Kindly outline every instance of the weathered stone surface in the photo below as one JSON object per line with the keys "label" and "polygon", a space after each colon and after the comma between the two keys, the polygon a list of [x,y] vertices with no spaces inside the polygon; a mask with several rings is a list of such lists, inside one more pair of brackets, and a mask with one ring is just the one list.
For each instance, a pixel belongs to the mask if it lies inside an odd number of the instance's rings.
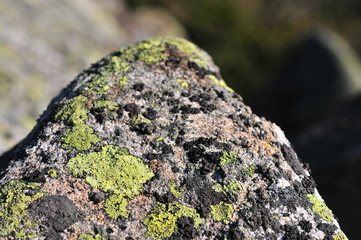
{"label": "weathered stone surface", "polygon": [[184,36],[184,31],[179,24],[164,11],[147,8],[135,12],[128,10],[122,0],[81,0],[77,1],[67,0],[44,0],[22,1],[5,0],[0,2],[0,141],[0,153],[2,153],[25,137],[28,132],[33,128],[39,115],[46,107],[49,101],[74,77],[91,63],[95,62],[109,52],[116,48],[148,37],[162,35],[171,35]]}
{"label": "weathered stone surface", "polygon": [[[81,74],[51,102],[33,130],[21,143],[0,158],[0,230],[0,236],[9,239],[17,238],[82,239],[333,239],[346,239],[331,211],[327,207],[315,188],[315,184],[307,169],[300,161],[279,127],[253,114],[249,107],[245,106],[240,96],[227,87],[208,55],[187,41],[175,38],[158,38],[144,41],[112,53]],[[54,224],[59,218],[64,219],[60,224]]]}

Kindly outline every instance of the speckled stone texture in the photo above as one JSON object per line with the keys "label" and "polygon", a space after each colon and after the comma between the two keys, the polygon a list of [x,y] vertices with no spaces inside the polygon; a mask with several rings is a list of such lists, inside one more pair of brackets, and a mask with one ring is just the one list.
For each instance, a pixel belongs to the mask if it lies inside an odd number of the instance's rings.
{"label": "speckled stone texture", "polygon": [[225,84],[217,68],[206,53],[187,41],[176,38],[157,38],[143,41],[112,53],[82,73],[52,101],[29,136],[0,158],[0,239],[236,239],[347,239],[340,229],[339,224],[318,193],[308,170],[299,160],[280,128],[274,124],[252,114],[251,109],[244,104],[242,98]]}

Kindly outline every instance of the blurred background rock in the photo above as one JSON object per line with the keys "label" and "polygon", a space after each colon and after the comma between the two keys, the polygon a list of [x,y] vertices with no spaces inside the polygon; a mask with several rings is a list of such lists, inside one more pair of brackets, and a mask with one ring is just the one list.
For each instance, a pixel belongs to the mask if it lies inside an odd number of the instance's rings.
{"label": "blurred background rock", "polygon": [[359,59],[361,52],[361,1],[353,0],[336,1],[332,0],[301,1],[261,0],[104,0],[74,0],[5,0],[0,2],[0,152],[4,151],[24,137],[34,124],[37,117],[55,94],[82,70],[109,52],[128,43],[151,36],[172,35],[187,37],[204,49],[214,58],[228,84],[239,93],[258,115],[263,116],[281,126],[303,160],[309,163],[321,194],[340,221],[342,227],[350,239],[361,239],[361,234],[357,231],[361,209],[359,202],[361,195],[361,128],[358,124],[361,120],[361,73]]}

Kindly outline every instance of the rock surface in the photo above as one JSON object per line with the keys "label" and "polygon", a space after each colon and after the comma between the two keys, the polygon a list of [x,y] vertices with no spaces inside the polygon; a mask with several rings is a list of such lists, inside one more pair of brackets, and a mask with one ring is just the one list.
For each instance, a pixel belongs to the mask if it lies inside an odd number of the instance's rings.
{"label": "rock surface", "polygon": [[228,88],[208,55],[189,42],[176,38],[158,38],[147,40],[117,51],[106,57],[81,74],[51,102],[33,130],[23,141],[0,158],[0,235],[5,239],[33,238],[42,239],[258,239],[346,239],[331,211],[325,204],[315,188],[315,184],[308,170],[300,161],[279,127],[253,114],[243,102],[241,97]]}
{"label": "rock surface", "polygon": [[23,1],[3,0],[0,4],[0,139],[0,153],[2,153],[19,141],[33,128],[39,115],[46,107],[49,101],[74,77],[91,63],[96,61],[115,48],[149,37],[167,34],[171,35],[184,36],[184,32],[178,23],[163,11],[148,8],[133,12],[126,8],[122,0],[106,0],[102,1],[90,0],[73,1],[69,0],[45,0]]}

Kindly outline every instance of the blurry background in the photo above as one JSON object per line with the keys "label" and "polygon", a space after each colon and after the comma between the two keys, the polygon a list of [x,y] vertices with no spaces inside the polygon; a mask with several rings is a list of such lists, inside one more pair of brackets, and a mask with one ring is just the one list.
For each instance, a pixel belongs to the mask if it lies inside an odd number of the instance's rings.
{"label": "blurry background", "polygon": [[329,206],[340,220],[341,226],[350,239],[361,239],[361,234],[357,229],[359,224],[361,185],[361,70],[359,59],[361,52],[361,1],[355,0],[336,1],[332,0],[314,0],[294,1],[268,0],[106,0],[99,1],[92,0],[1,0],[0,5],[0,153],[7,150],[26,135],[34,125],[36,119],[53,97],[85,68],[111,51],[132,42],[152,36],[169,35],[186,37],[208,52],[220,68],[224,78],[233,89],[242,95],[246,103],[251,106],[255,113],[277,123],[285,132],[301,158],[310,165],[319,190]]}

